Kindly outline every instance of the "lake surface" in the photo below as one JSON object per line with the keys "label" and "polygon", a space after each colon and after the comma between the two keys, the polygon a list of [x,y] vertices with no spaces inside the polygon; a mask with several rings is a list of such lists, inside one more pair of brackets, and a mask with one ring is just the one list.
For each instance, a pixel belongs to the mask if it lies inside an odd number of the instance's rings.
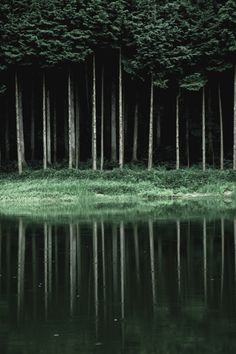
{"label": "lake surface", "polygon": [[90,222],[61,223],[58,216],[57,224],[48,222],[30,222],[21,218],[2,218],[0,220],[0,354],[26,354],[124,353],[147,354],[198,353],[236,353],[236,218],[177,220],[156,220],[146,218],[140,221],[126,222],[121,219],[105,221],[101,218]]}

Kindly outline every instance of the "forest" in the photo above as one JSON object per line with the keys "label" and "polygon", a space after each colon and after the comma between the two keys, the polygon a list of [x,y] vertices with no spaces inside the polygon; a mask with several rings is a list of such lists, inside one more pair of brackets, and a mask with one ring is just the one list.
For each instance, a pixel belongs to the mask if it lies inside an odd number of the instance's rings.
{"label": "forest", "polygon": [[1,110],[0,159],[1,169],[18,169],[20,174],[28,167],[66,166],[70,168],[90,168],[100,170],[116,167],[123,168],[125,164],[144,164],[149,170],[156,166],[166,165],[176,169],[198,165],[205,171],[208,167],[236,169],[236,2],[231,0],[21,0],[0,0],[0,104]]}

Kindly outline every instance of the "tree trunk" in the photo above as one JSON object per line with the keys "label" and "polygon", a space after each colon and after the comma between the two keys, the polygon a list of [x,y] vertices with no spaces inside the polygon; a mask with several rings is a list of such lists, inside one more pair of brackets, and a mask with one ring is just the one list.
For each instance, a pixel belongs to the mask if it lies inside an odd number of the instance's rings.
{"label": "tree trunk", "polygon": [[133,144],[133,155],[132,159],[133,161],[137,161],[137,157],[138,139],[138,97],[136,96],[135,108],[134,113],[134,127]]}
{"label": "tree trunk", "polygon": [[56,108],[57,104],[56,97],[56,93],[54,93],[53,111],[53,160],[54,164],[56,163],[57,159],[57,112]]}
{"label": "tree trunk", "polygon": [[180,167],[180,159],[179,136],[179,103],[180,93],[178,93],[176,99],[176,169],[178,170]]}
{"label": "tree trunk", "polygon": [[120,47],[119,54],[119,165],[120,169],[123,169],[124,159],[124,129],[123,124],[124,126],[123,117],[123,105],[122,86],[122,64],[121,59],[122,61],[122,54],[121,49]]}
{"label": "tree trunk", "polygon": [[116,122],[116,86],[114,82],[112,82],[111,95],[111,160],[114,162],[118,161],[117,160],[117,149]]}
{"label": "tree trunk", "polygon": [[205,122],[206,118],[205,113],[205,87],[203,87],[202,92],[202,168],[204,172],[206,169],[206,143]]}
{"label": "tree trunk", "polygon": [[96,120],[96,61],[95,54],[93,54],[93,84],[92,103],[92,166],[93,170],[96,170],[97,168],[97,139]]}
{"label": "tree trunk", "polygon": [[74,167],[75,163],[75,132],[74,113],[74,96],[73,87],[70,70],[69,69],[68,76],[68,127],[69,157],[69,167],[70,169]]}
{"label": "tree trunk", "polygon": [[234,72],[234,123],[233,144],[233,169],[236,170],[236,65],[235,63]]}
{"label": "tree trunk", "polygon": [[100,168],[101,172],[103,170],[104,162],[104,66],[102,67],[101,80],[101,161]]}
{"label": "tree trunk", "polygon": [[19,90],[18,75],[16,70],[15,75],[15,96],[16,114],[16,123],[17,147],[18,165],[18,170],[19,174],[22,174],[22,158],[23,160],[22,154],[21,135],[21,129],[22,125],[20,123],[21,116],[20,111],[20,104],[19,100],[20,100],[19,94]]}
{"label": "tree trunk", "polygon": [[220,82],[218,85],[218,92],[219,108],[220,126],[220,167],[222,171],[224,168],[224,136],[223,121],[222,106],[221,91]]}
{"label": "tree trunk", "polygon": [[23,107],[22,94],[22,90],[20,81],[18,79],[18,86],[19,104],[19,113],[20,121],[19,119],[20,127],[20,139],[22,155],[22,162],[23,166],[26,166],[25,155],[25,149],[24,136],[24,132],[23,115]]}
{"label": "tree trunk", "polygon": [[209,129],[208,130],[208,155],[212,160],[212,164],[214,168],[215,163],[214,152],[213,138],[213,134],[212,129],[213,129],[212,116],[212,104],[211,93],[211,89],[209,88],[208,106],[208,116],[209,114],[208,125]]}
{"label": "tree trunk", "polygon": [[51,164],[52,160],[51,162],[51,122],[50,105],[50,94],[48,86],[46,89],[46,97],[47,121],[47,156],[48,164]]}
{"label": "tree trunk", "polygon": [[75,126],[76,124],[75,131],[75,153],[75,166],[77,170],[79,166],[80,154],[80,136],[79,138],[80,130],[80,115],[79,98],[79,94],[78,83],[76,86],[75,95],[76,93],[75,102]]}
{"label": "tree trunk", "polygon": [[34,86],[32,83],[31,104],[31,159],[32,161],[35,160],[35,103],[34,90]]}
{"label": "tree trunk", "polygon": [[5,158],[8,162],[10,158],[10,151],[9,134],[9,121],[8,106],[7,108],[8,103],[7,101],[6,108],[6,116],[5,120],[6,118],[5,133],[5,145],[6,153]]}
{"label": "tree trunk", "polygon": [[151,77],[151,82],[150,99],[150,111],[149,128],[149,141],[148,158],[148,169],[149,171],[152,167],[153,163],[153,74]]}
{"label": "tree trunk", "polygon": [[47,167],[47,127],[46,120],[47,122],[46,115],[46,90],[45,77],[45,73],[43,72],[43,107],[42,106],[43,112],[43,168],[46,169]]}
{"label": "tree trunk", "polygon": [[187,166],[189,169],[190,165],[190,156],[189,139],[189,111],[187,107],[186,112],[186,152]]}
{"label": "tree trunk", "polygon": [[159,101],[158,99],[157,114],[157,147],[160,147],[161,143],[161,113]]}

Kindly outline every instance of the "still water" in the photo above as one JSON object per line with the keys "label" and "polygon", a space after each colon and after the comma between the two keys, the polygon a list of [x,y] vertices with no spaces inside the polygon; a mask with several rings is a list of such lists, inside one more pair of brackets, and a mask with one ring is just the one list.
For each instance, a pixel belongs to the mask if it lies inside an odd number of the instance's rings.
{"label": "still water", "polygon": [[230,219],[156,220],[150,219],[128,222],[117,220],[105,221],[101,219],[89,222],[74,222],[70,224],[30,222],[22,218],[16,219],[0,218],[0,354],[27,354],[122,353],[148,354],[197,353],[236,353],[236,220]]}

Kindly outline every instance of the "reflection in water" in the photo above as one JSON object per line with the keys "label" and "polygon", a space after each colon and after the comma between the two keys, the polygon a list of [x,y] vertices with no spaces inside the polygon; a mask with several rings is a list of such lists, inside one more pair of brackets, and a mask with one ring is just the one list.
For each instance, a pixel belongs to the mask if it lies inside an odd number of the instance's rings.
{"label": "reflection in water", "polygon": [[156,221],[150,218],[146,222],[130,223],[120,222],[108,223],[101,219],[87,223],[75,223],[60,225],[54,225],[46,222],[42,225],[25,223],[22,218],[13,222],[0,221],[0,280],[1,284],[0,303],[0,349],[2,354],[25,353],[57,353],[66,354],[99,352],[100,353],[181,353],[185,352],[200,353],[235,353],[236,346],[236,219],[207,220],[205,216],[204,220],[192,221]]}
{"label": "reflection in water", "polygon": [[19,220],[18,239],[18,264],[17,285],[17,298],[18,300],[17,307],[18,321],[20,318],[21,314],[23,310],[24,300],[24,283],[25,263],[25,230],[22,219]]}
{"label": "reflection in water", "polygon": [[203,260],[204,266],[203,264],[204,276],[204,296],[205,304],[207,304],[207,237],[206,224],[206,220],[204,217],[203,222]]}

